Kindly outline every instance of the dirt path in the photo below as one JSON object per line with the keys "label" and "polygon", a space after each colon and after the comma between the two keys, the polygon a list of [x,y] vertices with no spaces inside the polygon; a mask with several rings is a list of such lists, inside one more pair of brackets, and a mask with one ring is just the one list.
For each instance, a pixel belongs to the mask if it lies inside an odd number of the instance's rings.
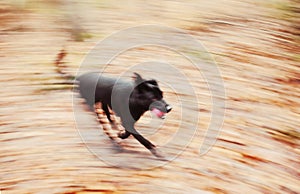
{"label": "dirt path", "polygon": [[[20,8],[0,2],[0,57],[2,63],[0,67],[0,165],[0,190],[4,193],[112,193],[300,193],[299,181],[300,177],[300,123],[300,91],[299,40],[296,12],[291,14],[289,5],[295,10],[299,8],[299,4],[287,4],[286,0],[279,0],[272,3],[262,3],[258,1],[235,1],[213,0],[203,5],[191,0],[185,3],[167,1],[142,3],[137,1],[127,1],[122,4],[116,1],[104,1],[100,3],[93,0],[70,3],[35,4],[29,1]],[[82,120],[86,130],[78,131],[74,119],[73,92],[64,85],[53,84],[64,81],[56,72],[53,63],[57,54],[64,47],[68,54],[65,60],[69,72],[74,75],[85,55],[103,38],[122,29],[144,24],[160,24],[184,29],[202,43],[215,58],[221,71],[226,89],[226,113],[222,130],[214,147],[205,156],[199,156],[199,149],[210,121],[212,108],[210,91],[207,87],[205,79],[197,74],[188,61],[172,51],[152,46],[133,49],[119,56],[105,73],[116,75],[124,71],[131,65],[144,63],[156,58],[174,65],[189,75],[198,98],[198,108],[193,107],[193,102],[180,113],[180,98],[193,99],[183,91],[176,93],[164,85],[166,99],[174,105],[174,109],[163,125],[165,129],[154,132],[149,124],[150,116],[146,115],[138,124],[140,131],[158,145],[167,145],[162,151],[168,156],[175,156],[184,144],[189,143],[183,153],[175,159],[167,163],[157,160],[132,138],[124,141],[123,146],[127,151],[115,154],[111,143],[98,126],[94,117],[75,95],[75,109]],[[180,139],[175,138],[170,134],[181,134],[176,131],[179,125],[188,126],[189,119],[200,112],[200,120],[197,133],[191,141],[185,142],[196,132],[188,128]],[[137,67],[147,78],[159,74],[163,70],[146,65]],[[161,79],[171,80],[174,85],[180,87],[182,79],[167,73]],[[97,156],[90,151],[100,150]],[[86,145],[80,137],[85,137]],[[139,169],[130,169],[133,165]],[[118,165],[112,168],[111,163]]]}

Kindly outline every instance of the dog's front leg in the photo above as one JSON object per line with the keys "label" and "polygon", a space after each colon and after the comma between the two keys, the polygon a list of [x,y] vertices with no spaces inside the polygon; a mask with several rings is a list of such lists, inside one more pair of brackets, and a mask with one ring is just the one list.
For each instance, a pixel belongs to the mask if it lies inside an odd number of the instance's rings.
{"label": "dog's front leg", "polygon": [[125,130],[126,131],[118,133],[118,137],[122,139],[126,139],[127,138],[131,135],[130,132],[129,132]]}
{"label": "dog's front leg", "polygon": [[[125,129],[125,132],[120,134],[119,135],[120,138],[126,138],[130,135],[133,135],[135,139],[136,139],[143,145],[155,156],[160,158],[164,158],[157,152],[156,147],[156,146],[152,144],[149,140],[145,139],[134,127],[136,120],[133,119],[130,114],[129,114],[125,114],[121,115],[121,120],[122,124]],[[126,111],[122,111],[124,112],[126,113]]]}
{"label": "dog's front leg", "polygon": [[[143,145],[155,156],[159,158],[160,158],[164,157],[158,153],[156,149],[156,146],[152,144],[149,140],[145,139],[142,135],[138,133],[134,127],[132,127],[130,131],[130,135],[131,133],[135,138],[136,139]],[[128,132],[127,129],[126,131]]]}
{"label": "dog's front leg", "polygon": [[155,144],[154,146],[150,141],[146,139],[134,129],[132,131],[134,132],[130,133],[143,145],[148,149],[150,150],[155,148]]}

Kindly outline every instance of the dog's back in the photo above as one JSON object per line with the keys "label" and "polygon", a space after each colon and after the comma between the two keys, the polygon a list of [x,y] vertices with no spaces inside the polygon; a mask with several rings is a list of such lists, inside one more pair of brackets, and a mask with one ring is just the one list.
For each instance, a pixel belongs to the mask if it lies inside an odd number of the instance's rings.
{"label": "dog's back", "polygon": [[[93,108],[93,105],[97,102],[101,102],[110,106],[111,108],[111,101],[113,90],[118,90],[122,95],[122,93],[126,94],[126,91],[131,91],[133,87],[133,85],[131,82],[127,82],[120,79],[111,78],[111,77],[102,76],[100,73],[93,72],[91,73],[87,73],[80,76],[76,79],[79,81],[79,90],[82,97],[85,98],[90,107]],[[123,90],[124,92],[121,91]]]}
{"label": "dog's back", "polygon": [[77,79],[79,82],[79,90],[82,97],[86,99],[87,103],[88,103],[92,109],[95,103],[100,101],[109,104],[111,103],[109,102],[111,97],[112,89],[117,80],[113,78],[105,77],[98,73],[87,73],[78,77]]}

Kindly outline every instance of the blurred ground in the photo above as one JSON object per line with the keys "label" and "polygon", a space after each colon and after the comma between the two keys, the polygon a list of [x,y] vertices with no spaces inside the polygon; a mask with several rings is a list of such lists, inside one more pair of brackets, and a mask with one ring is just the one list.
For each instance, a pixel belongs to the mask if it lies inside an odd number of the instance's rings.
{"label": "blurred ground", "polygon": [[[0,90],[0,190],[4,193],[109,193],[300,193],[300,141],[300,90],[299,1],[276,0],[264,2],[258,1],[212,0],[208,2],[191,0],[183,2],[167,1],[142,2],[133,0],[123,1],[56,1],[22,1],[0,2],[0,55],[1,59],[0,74],[1,85]],[[148,170],[135,170],[107,165],[92,154],[82,141],[75,127],[72,104],[72,92],[67,86],[54,84],[63,80],[56,72],[53,63],[58,52],[64,47],[68,54],[65,60],[69,72],[74,74],[86,54],[99,40],[122,29],[145,24],[156,24],[172,26],[183,29],[202,42],[218,63],[226,89],[226,115],[223,128],[214,147],[205,155],[200,157],[198,152],[204,133],[201,129],[205,129],[209,125],[211,109],[210,94],[202,77],[194,83],[199,100],[199,108],[190,107],[189,111],[183,113],[186,119],[200,111],[201,115],[197,135],[181,155],[173,161],[161,167]],[[135,49],[117,59],[107,73],[117,75],[125,69],[124,64],[140,63],[145,59],[157,56],[176,65],[183,69],[189,68],[187,62],[177,56],[173,52],[154,47],[148,47],[141,50]],[[124,146],[130,148],[136,152],[121,154],[120,159],[126,164],[140,157],[146,159],[146,165],[157,162],[151,155],[131,138],[124,142]],[[87,121],[87,133],[96,134],[94,139],[99,147],[109,147],[108,138],[100,132],[94,117],[82,105],[82,113]],[[159,137],[150,135],[150,139],[158,145],[175,130],[179,113],[175,110],[168,118],[164,131]],[[139,123],[141,133],[150,132],[145,119]],[[176,104],[175,95],[172,91],[166,91],[168,100]],[[169,79],[174,80],[174,85],[179,84],[180,80],[169,75]],[[187,69],[191,77],[199,75],[193,75],[193,69]],[[182,149],[176,143],[173,150]],[[150,77],[151,73],[146,71],[142,73]]]}

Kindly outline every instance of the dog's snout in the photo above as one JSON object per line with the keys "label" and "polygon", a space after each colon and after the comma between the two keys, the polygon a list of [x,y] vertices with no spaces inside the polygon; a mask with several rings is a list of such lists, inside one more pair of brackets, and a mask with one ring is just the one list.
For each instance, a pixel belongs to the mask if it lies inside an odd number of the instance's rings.
{"label": "dog's snout", "polygon": [[172,109],[172,107],[170,105],[166,105],[166,107],[167,113],[171,111]]}

